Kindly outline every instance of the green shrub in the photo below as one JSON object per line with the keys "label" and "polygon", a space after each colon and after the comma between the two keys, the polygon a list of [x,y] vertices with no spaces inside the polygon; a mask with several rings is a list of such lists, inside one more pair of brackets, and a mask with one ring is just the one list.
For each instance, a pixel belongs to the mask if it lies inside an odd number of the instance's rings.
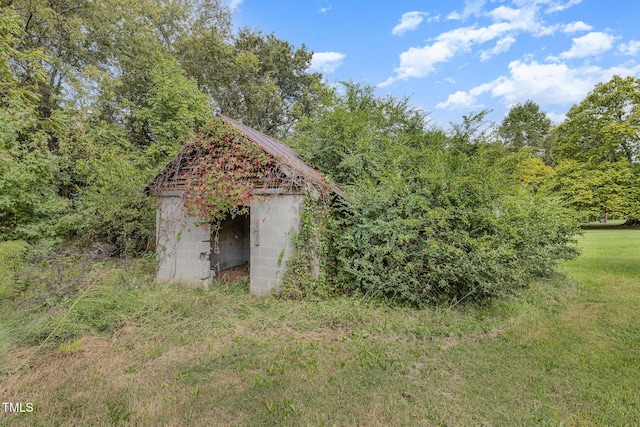
{"label": "green shrub", "polygon": [[572,243],[578,226],[557,200],[525,189],[521,177],[514,176],[507,150],[500,144],[491,142],[491,126],[483,122],[487,112],[463,117],[462,124],[454,124],[449,134],[435,128],[426,129],[427,118],[404,100],[374,97],[372,88],[347,83],[344,95],[335,94],[331,107],[316,112],[315,116],[303,121],[295,144],[303,156],[339,183],[349,195],[348,207],[337,222],[328,263],[336,268],[331,276],[333,292],[345,292],[417,306],[436,303],[488,298],[514,292],[535,278],[550,272],[557,261],[577,255]]}
{"label": "green shrub", "polygon": [[147,171],[132,160],[143,161],[133,156],[127,161],[122,161],[126,156],[120,149],[112,149],[103,153],[101,158],[84,161],[82,166],[91,170],[93,175],[89,186],[83,189],[77,201],[78,233],[80,241],[88,245],[94,242],[103,242],[113,244],[117,247],[117,254],[126,256],[137,255],[153,247],[155,234],[155,203],[154,199],[144,195],[142,191],[149,176]]}
{"label": "green shrub", "polygon": [[336,286],[340,289],[418,306],[428,304],[498,296],[513,292],[533,279],[551,272],[557,261],[577,255],[572,243],[577,229],[575,222],[556,201],[518,189],[497,171],[491,171],[480,154],[456,166],[457,158],[451,158],[439,165],[434,163],[423,165],[432,173],[384,180],[375,184],[362,184],[355,189],[353,202],[348,213],[344,215],[335,245],[337,262]]}
{"label": "green shrub", "polygon": [[5,242],[0,242],[0,300],[1,300],[11,295],[15,288],[15,275],[18,270],[22,268],[24,262],[23,257],[28,247],[27,243],[23,241],[9,241]]}

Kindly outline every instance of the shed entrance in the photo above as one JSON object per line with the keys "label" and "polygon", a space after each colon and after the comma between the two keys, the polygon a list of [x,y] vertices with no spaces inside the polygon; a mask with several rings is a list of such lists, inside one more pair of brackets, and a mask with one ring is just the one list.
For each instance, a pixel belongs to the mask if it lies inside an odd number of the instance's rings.
{"label": "shed entrance", "polygon": [[223,278],[227,274],[228,278],[232,279],[248,275],[248,268],[251,254],[250,237],[250,215],[238,215],[233,218],[229,217],[221,221],[218,230],[214,224],[211,228],[211,245],[210,268],[213,272],[216,278]]}

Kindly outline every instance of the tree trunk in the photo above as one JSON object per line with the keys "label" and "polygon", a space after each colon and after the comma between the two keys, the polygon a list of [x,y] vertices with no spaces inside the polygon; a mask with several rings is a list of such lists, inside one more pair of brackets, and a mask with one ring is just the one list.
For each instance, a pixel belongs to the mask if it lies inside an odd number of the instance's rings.
{"label": "tree trunk", "polygon": [[636,227],[640,227],[640,219],[631,218],[626,220],[625,223],[622,224],[618,227],[627,228]]}

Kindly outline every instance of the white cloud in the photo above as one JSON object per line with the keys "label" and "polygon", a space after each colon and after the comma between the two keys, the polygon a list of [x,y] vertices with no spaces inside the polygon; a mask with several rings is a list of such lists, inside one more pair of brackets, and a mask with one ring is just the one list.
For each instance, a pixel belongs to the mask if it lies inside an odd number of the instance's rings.
{"label": "white cloud", "polygon": [[448,97],[447,101],[437,104],[436,108],[455,110],[468,110],[476,108],[482,108],[483,106],[477,103],[477,97],[490,90],[494,86],[495,82],[489,82],[472,89],[468,92],[458,91]]}
{"label": "white cloud", "polygon": [[346,56],[345,54],[337,52],[317,52],[313,54],[313,55],[309,69],[312,71],[319,71],[326,74],[330,74],[334,72],[341,64],[342,66],[343,61]]}
{"label": "white cloud", "polygon": [[513,0],[513,3],[521,7],[529,5],[542,6],[546,6],[545,13],[552,13],[561,11],[565,10],[582,2],[582,0]]}
{"label": "white cloud", "polygon": [[533,34],[536,37],[540,37],[552,35],[560,29],[562,27],[561,26],[557,24],[555,25],[546,26],[544,25],[539,25],[538,28]]}
{"label": "white cloud", "polygon": [[329,12],[332,8],[331,4],[330,6],[326,7],[323,7],[318,10],[318,12],[323,14]]}
{"label": "white cloud", "polygon": [[504,6],[499,6],[486,14],[491,17],[495,22],[508,21],[513,21],[519,19],[520,14],[523,9],[515,9],[508,7]]}
{"label": "white cloud", "polygon": [[[562,11],[578,4],[583,0],[512,0],[510,6],[503,0],[467,0],[463,12],[453,12],[447,19],[465,19],[471,16],[483,17],[492,21],[484,25],[480,25],[480,20],[474,24],[457,28],[441,33],[424,45],[411,47],[399,54],[399,65],[394,69],[394,73],[378,86],[388,86],[399,80],[426,77],[436,72],[441,65],[470,52],[476,53],[481,61],[486,61],[511,49],[522,33],[535,37],[547,36],[561,31],[566,34],[592,31],[592,26],[582,21],[563,23],[546,24],[542,17],[543,12],[550,13]],[[556,63],[555,66],[563,66],[562,62],[569,60],[602,55],[615,47],[616,37],[606,32],[592,32],[573,38],[571,48],[565,52],[548,56],[547,60]],[[621,53],[633,56],[640,52],[639,42],[632,41],[617,47]],[[473,106],[473,101],[459,93],[455,98],[441,105],[469,104]],[[394,31],[419,25],[415,20],[410,26],[408,21],[402,28],[400,23]],[[523,55],[521,61],[532,61],[531,57]],[[483,11],[483,7],[499,3],[499,4]],[[497,91],[502,89],[495,83]],[[507,84],[514,79],[507,79]],[[545,64],[550,67],[555,64]]]}
{"label": "white cloud", "polygon": [[563,30],[563,32],[568,33],[578,32],[583,31],[590,31],[593,27],[587,24],[582,21],[577,21],[564,25]]}
{"label": "white cloud", "polygon": [[566,1],[540,1],[540,3],[550,4],[545,13],[550,13],[559,12],[567,9],[582,2],[582,0],[570,0]]}
{"label": "white cloud", "polygon": [[377,84],[376,86],[381,88],[383,87],[387,87],[394,83],[394,82],[398,80],[396,77],[389,77],[384,81]]}
{"label": "white cloud", "polygon": [[418,28],[418,26],[422,23],[424,19],[428,14],[424,12],[416,11],[410,11],[412,12],[407,12],[402,15],[400,21],[392,30],[392,34],[397,35],[401,35],[409,31],[412,31]]}
{"label": "white cloud", "polygon": [[511,46],[517,40],[511,36],[506,36],[498,41],[494,47],[494,48],[482,52],[480,57],[483,62],[497,55],[508,51]]}
{"label": "white cloud", "polygon": [[492,12],[492,16],[495,22],[488,26],[482,27],[472,26],[459,28],[440,34],[431,45],[427,45],[423,47],[412,47],[400,54],[400,66],[395,69],[396,74],[378,86],[387,86],[398,80],[424,77],[435,71],[437,64],[448,61],[460,53],[469,51],[472,46],[485,43],[495,39],[500,39],[497,45],[486,55],[490,55],[493,50],[495,55],[508,48],[516,39],[511,35],[524,31],[535,31],[537,27],[535,20],[535,10],[530,8],[514,10],[501,6]]}
{"label": "white cloud", "polygon": [[546,114],[549,119],[553,122],[557,124],[563,123],[566,118],[566,114],[564,113],[559,113],[547,112]]}
{"label": "white cloud", "polygon": [[[493,98],[500,99],[503,105],[507,106],[530,99],[541,105],[549,105],[568,106],[582,101],[597,83],[606,82],[614,75],[640,75],[640,65],[632,64],[625,66],[618,66],[605,69],[600,67],[588,66],[572,68],[564,63],[541,64],[535,61],[525,62],[517,60],[509,64],[509,76],[502,76],[492,81],[473,88],[467,92],[459,91],[449,96],[446,102],[438,103],[436,108],[451,109],[467,109],[478,106],[478,97],[487,94]],[[549,116],[557,123],[563,119],[560,115]]]}
{"label": "white cloud", "polygon": [[449,20],[462,20],[463,18],[462,14],[456,11],[452,12],[444,19]]}
{"label": "white cloud", "polygon": [[446,18],[448,20],[464,20],[471,16],[476,16],[480,14],[483,7],[487,0],[465,0],[465,7],[463,12],[454,11],[449,14]]}
{"label": "white cloud", "polygon": [[[572,45],[571,49],[560,54],[559,57],[563,59],[569,59],[582,58],[590,56],[595,56],[603,53],[611,49],[615,40],[614,36],[601,32],[591,32],[584,36],[572,39]],[[554,57],[550,57],[550,59],[557,59]]]}
{"label": "white cloud", "polygon": [[232,9],[237,9],[243,2],[243,0],[230,0],[229,3],[229,8]]}
{"label": "white cloud", "polygon": [[619,52],[626,55],[635,56],[640,52],[640,41],[634,40],[632,40],[628,43],[623,43],[619,45]]}
{"label": "white cloud", "polygon": [[595,77],[589,77],[588,68],[571,68],[564,64],[543,64],[533,61],[527,63],[517,60],[509,64],[510,77],[501,78],[491,90],[492,97],[501,98],[506,105],[518,102],[524,99],[533,99],[542,104],[557,104],[564,105],[574,103],[582,99],[594,84]]}
{"label": "white cloud", "polygon": [[457,91],[449,96],[446,102],[437,103],[436,108],[443,109],[458,109],[469,110],[477,107],[475,104],[476,100],[474,96],[469,93],[462,91]]}

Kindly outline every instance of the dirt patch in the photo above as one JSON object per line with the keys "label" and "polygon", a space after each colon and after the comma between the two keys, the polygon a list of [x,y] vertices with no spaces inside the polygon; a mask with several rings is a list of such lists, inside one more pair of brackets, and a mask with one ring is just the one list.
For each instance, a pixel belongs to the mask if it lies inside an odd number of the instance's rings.
{"label": "dirt patch", "polygon": [[228,282],[235,282],[243,280],[249,280],[249,264],[245,262],[245,264],[237,266],[232,267],[221,271],[216,275],[214,281],[215,283]]}
{"label": "dirt patch", "polygon": [[131,322],[127,321],[122,327],[114,332],[113,336],[113,340],[114,342],[118,340],[119,339],[126,337],[136,332],[138,329],[137,325],[133,322]]}
{"label": "dirt patch", "polygon": [[487,331],[480,331],[467,334],[462,337],[457,335],[451,335],[446,337],[434,339],[441,350],[446,350],[461,344],[470,340],[477,341],[486,339],[490,340],[496,338],[504,333],[509,329],[513,322],[510,322],[510,325],[501,327],[497,327]]}

